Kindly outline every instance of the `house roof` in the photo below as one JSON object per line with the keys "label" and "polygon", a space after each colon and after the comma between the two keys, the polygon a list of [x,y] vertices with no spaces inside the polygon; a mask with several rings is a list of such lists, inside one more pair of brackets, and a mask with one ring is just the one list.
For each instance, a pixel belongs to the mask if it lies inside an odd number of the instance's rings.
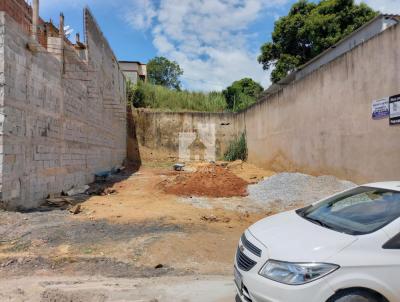
{"label": "house roof", "polygon": [[144,63],[142,63],[138,61],[125,61],[121,60],[123,61],[119,61],[119,63],[135,63],[139,65],[147,65]]}

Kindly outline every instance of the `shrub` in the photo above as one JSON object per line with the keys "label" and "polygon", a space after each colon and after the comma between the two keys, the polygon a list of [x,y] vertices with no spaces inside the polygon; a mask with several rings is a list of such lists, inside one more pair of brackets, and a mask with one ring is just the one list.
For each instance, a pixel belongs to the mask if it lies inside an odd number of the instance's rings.
{"label": "shrub", "polygon": [[141,83],[140,81],[139,84],[135,85],[130,81],[128,81],[127,84],[127,100],[128,104],[132,106],[137,108],[139,107],[143,107],[145,104],[145,97],[143,92],[141,88],[140,89]]}
{"label": "shrub", "polygon": [[240,137],[231,142],[231,143],[227,151],[224,156],[224,158],[226,161],[245,160],[247,159],[247,146],[246,137],[245,133],[242,133]]}

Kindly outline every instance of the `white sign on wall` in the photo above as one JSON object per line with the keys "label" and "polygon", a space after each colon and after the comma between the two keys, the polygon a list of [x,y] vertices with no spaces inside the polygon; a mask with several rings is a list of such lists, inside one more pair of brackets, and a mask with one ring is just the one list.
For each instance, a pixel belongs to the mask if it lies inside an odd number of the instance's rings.
{"label": "white sign on wall", "polygon": [[389,97],[386,97],[379,100],[374,100],[372,103],[372,118],[375,119],[381,119],[385,118],[389,116]]}

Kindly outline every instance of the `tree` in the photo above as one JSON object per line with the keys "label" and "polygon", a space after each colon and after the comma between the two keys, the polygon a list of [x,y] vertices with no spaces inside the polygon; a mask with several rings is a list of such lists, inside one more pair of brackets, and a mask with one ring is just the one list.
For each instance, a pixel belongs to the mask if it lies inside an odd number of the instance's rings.
{"label": "tree", "polygon": [[223,90],[223,94],[226,100],[228,109],[235,111],[237,111],[245,108],[256,102],[257,98],[263,90],[263,88],[261,85],[250,78],[245,78],[238,81],[233,82],[232,85]]}
{"label": "tree", "polygon": [[309,2],[308,0],[300,0],[291,7],[288,15],[280,18],[275,24],[274,30],[272,34],[272,42],[265,43],[261,48],[261,53],[257,60],[263,65],[264,71],[274,67],[274,69],[271,74],[271,81],[275,83],[283,78],[300,66],[330,47],[349,34],[379,14],[363,3],[356,5],[353,0],[322,0],[318,3]]}
{"label": "tree", "polygon": [[147,67],[148,78],[150,83],[163,86],[174,89],[180,90],[180,84],[179,77],[183,74],[183,70],[180,67],[177,62],[171,61],[164,57],[156,57],[148,62]]}

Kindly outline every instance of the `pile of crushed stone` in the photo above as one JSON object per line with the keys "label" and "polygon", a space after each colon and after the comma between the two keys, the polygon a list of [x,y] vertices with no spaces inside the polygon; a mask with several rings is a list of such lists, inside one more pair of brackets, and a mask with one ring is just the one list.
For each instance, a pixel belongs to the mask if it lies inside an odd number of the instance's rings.
{"label": "pile of crushed stone", "polygon": [[326,197],[353,187],[357,185],[349,181],[340,180],[333,176],[322,176],[316,177],[309,175],[298,173],[279,173],[255,184],[248,186],[249,198],[263,207],[272,206],[277,206],[282,209],[289,208],[293,206],[303,205],[307,205]]}

